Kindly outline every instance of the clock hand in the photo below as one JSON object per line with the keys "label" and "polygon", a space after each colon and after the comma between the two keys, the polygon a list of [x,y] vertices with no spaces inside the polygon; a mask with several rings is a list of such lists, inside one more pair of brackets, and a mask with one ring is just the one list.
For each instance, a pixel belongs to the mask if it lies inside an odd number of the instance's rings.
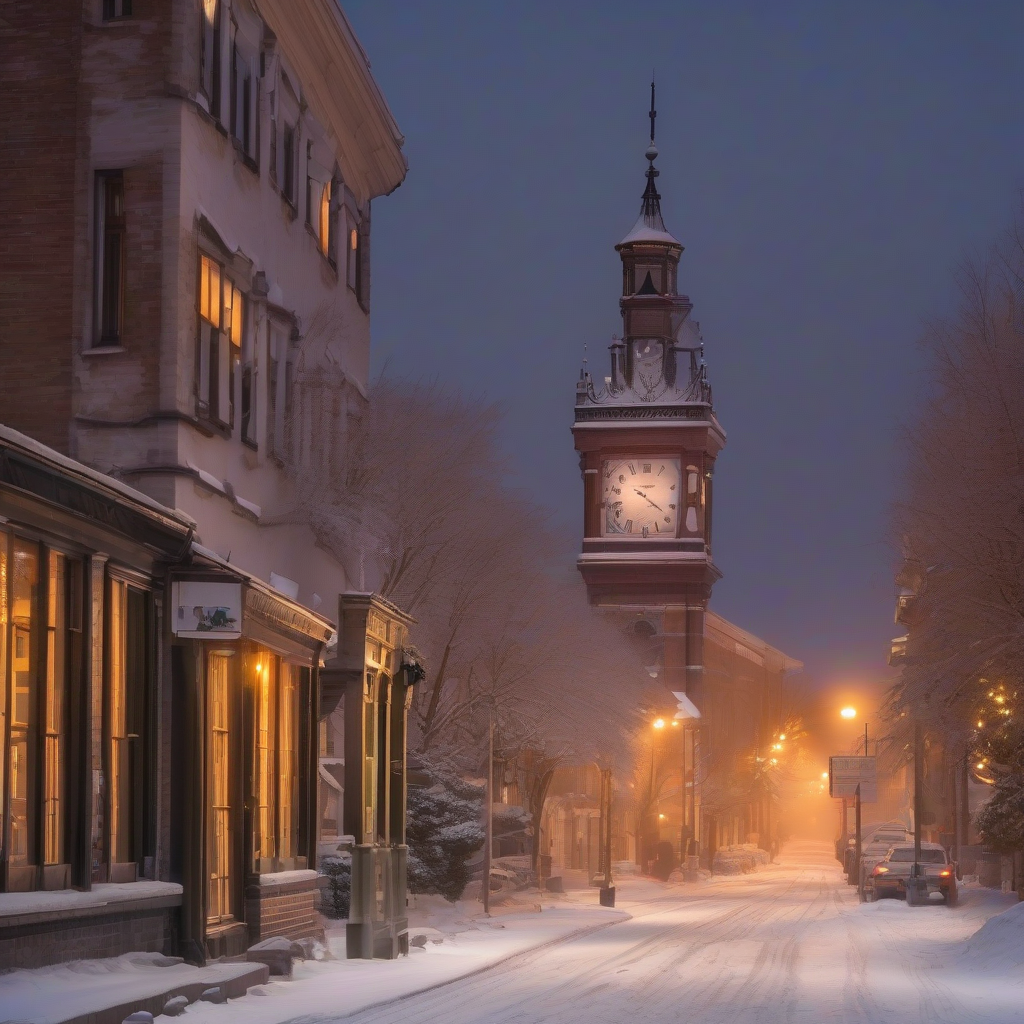
{"label": "clock hand", "polygon": [[664,511],[655,503],[642,491],[634,487],[635,494],[636,493],[650,503],[654,507],[660,511]]}

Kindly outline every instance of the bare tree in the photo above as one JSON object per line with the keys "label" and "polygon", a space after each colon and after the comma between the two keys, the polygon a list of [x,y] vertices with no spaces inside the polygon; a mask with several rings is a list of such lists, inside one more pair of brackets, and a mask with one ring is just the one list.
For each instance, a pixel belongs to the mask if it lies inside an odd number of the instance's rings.
{"label": "bare tree", "polygon": [[953,317],[928,325],[925,342],[932,370],[931,387],[919,418],[907,438],[905,490],[897,510],[896,525],[904,560],[900,581],[905,586],[910,628],[901,677],[887,704],[897,752],[905,751],[910,718],[924,719],[940,728],[949,746],[966,750],[973,742],[975,709],[995,677],[1019,679],[1024,659],[1024,245],[1019,231],[1014,229],[986,261],[965,266],[959,277],[960,303]]}

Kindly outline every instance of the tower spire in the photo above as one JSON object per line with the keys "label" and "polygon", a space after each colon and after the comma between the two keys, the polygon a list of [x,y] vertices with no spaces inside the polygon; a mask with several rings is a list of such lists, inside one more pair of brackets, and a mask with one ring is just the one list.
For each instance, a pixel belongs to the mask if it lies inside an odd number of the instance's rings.
{"label": "tower spire", "polygon": [[658,155],[658,151],[655,144],[655,125],[657,113],[655,106],[655,84],[652,79],[651,88],[651,103],[649,115],[651,126],[650,143],[645,155],[649,162],[649,166],[646,173],[647,184],[642,197],[642,205],[641,216],[647,227],[663,232],[666,230],[662,216],[660,205],[660,196],[655,184],[655,178],[659,175],[659,171],[654,167],[654,162]]}

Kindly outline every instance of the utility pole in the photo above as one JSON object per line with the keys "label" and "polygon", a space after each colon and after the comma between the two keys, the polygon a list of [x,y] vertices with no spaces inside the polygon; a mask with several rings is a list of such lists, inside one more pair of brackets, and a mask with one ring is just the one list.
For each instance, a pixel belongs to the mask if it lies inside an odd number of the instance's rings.
{"label": "utility pole", "polygon": [[856,841],[856,848],[854,865],[858,882],[858,894],[862,899],[864,894],[863,887],[863,881],[861,876],[861,785],[859,782],[854,793],[856,794],[855,815]]}
{"label": "utility pole", "polygon": [[494,731],[493,712],[489,712],[487,773],[485,794],[486,804],[486,822],[482,896],[484,916],[490,916],[490,885],[493,833],[493,737]]}
{"label": "utility pole", "polygon": [[922,838],[921,834],[923,811],[923,737],[921,722],[917,719],[914,730],[914,862],[909,891],[913,893],[913,897],[908,902],[916,901],[917,894],[917,879],[920,872],[921,846]]}

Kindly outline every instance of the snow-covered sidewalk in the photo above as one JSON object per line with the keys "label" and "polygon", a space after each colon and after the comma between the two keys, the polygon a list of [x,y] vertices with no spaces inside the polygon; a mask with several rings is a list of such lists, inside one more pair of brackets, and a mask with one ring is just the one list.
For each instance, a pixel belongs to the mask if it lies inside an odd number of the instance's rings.
{"label": "snow-covered sidewalk", "polygon": [[[373,1005],[465,977],[525,951],[627,919],[628,913],[600,908],[596,889],[556,897],[522,894],[517,905],[496,907],[492,918],[484,918],[479,901],[449,904],[440,897],[412,897],[411,934],[426,936],[426,945],[395,961],[344,960],[345,939],[343,922],[329,922],[327,959],[295,962],[292,979],[277,979],[251,989],[247,995],[224,1004],[193,1002],[184,1018],[191,1024],[276,1024],[298,1017],[326,1018],[361,1010]],[[148,995],[162,984],[185,982],[196,969],[168,962],[157,954],[131,954],[111,960],[83,961],[34,970],[22,970],[0,975],[0,1023],[56,1021]],[[204,970],[212,986],[226,976],[252,965],[214,964]]]}
{"label": "snow-covered sidewalk", "polygon": [[[348,1024],[589,1024],[601,1020],[704,1024],[1016,1024],[1024,1001],[1024,907],[1015,896],[973,886],[963,888],[959,907],[910,907],[897,900],[860,905],[825,844],[791,844],[776,863],[755,874],[719,877],[693,884],[662,883],[642,878],[619,878],[617,910],[601,909],[595,889],[577,889],[557,898],[545,895],[539,912],[536,893],[520,895],[521,907],[499,907],[491,919],[482,918],[478,901],[449,905],[438,897],[418,897],[410,911],[411,933],[424,935],[427,945],[396,961],[348,961],[340,958],[297,962],[292,980],[273,980],[224,1005],[193,1003],[186,1012],[188,1024],[316,1024],[343,1020]],[[44,1020],[36,1010],[56,999],[75,1000],[74,974],[99,970],[97,961],[51,969],[58,987],[46,984],[41,971],[0,976],[0,1020]],[[39,1004],[18,1003],[18,1016],[10,1016],[11,996],[34,984]],[[343,956],[344,928],[334,924],[328,942],[335,956]],[[107,980],[112,988],[122,983],[112,973]]]}

